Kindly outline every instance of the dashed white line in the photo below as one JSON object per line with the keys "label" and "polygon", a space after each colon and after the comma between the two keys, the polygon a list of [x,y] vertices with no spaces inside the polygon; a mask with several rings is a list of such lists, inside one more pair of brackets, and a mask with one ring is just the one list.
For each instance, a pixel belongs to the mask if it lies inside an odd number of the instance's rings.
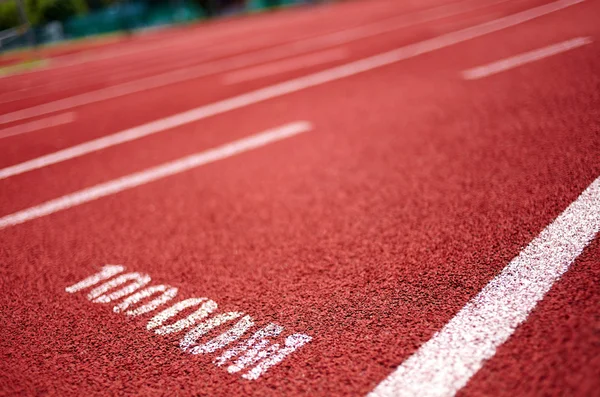
{"label": "dashed white line", "polygon": [[344,59],[348,57],[349,53],[345,47],[331,50],[324,51],[271,63],[248,68],[226,74],[223,78],[223,84],[234,84],[269,76],[332,62]]}
{"label": "dashed white line", "polygon": [[447,397],[455,395],[483,365],[485,361],[494,356],[497,348],[508,339],[519,325],[525,321],[531,311],[600,231],[600,178],[598,178],[560,215],[548,226],[480,292],[460,310],[456,316],[370,393],[368,397],[414,396],[419,397]]}
{"label": "dashed white line", "polygon": [[[585,0],[559,0],[505,17],[406,46],[370,57],[266,87],[165,118],[109,135],[0,170],[0,179],[2,179],[90,153],[195,121],[260,102],[371,70],[479,37],[511,27],[548,14],[582,2]],[[14,113],[0,116],[0,123],[3,117],[15,117]]]}
{"label": "dashed white line", "polygon": [[160,179],[180,173],[197,167],[233,156],[310,130],[312,126],[309,122],[300,121],[292,123],[245,138],[202,152],[132,174],[104,183],[78,191],[27,209],[0,218],[0,229],[15,225],[60,211],[151,182]]}
{"label": "dashed white line", "polygon": [[579,37],[531,51],[523,53],[507,58],[485,65],[463,71],[463,77],[468,80],[478,79],[502,72],[508,70],[555,55],[592,43],[591,37]]}
{"label": "dashed white line", "polygon": [[75,112],[70,112],[48,117],[21,124],[0,130],[0,139],[23,134],[39,130],[71,123],[75,120]]}

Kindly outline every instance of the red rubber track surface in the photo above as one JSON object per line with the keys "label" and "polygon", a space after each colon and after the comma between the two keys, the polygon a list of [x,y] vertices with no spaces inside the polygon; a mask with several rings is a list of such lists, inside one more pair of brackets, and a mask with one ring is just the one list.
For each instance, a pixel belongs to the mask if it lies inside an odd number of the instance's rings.
{"label": "red rubber track surface", "polygon": [[[600,175],[600,33],[598,1],[586,2],[501,31],[380,68],[218,115],[0,181],[0,214],[4,216],[60,196],[300,119],[310,121],[315,129],[298,136],[0,231],[0,354],[0,391],[9,394],[96,395],[100,394],[310,396],[366,395],[447,322]],[[597,395],[599,388],[600,248],[598,235],[528,318],[460,392],[460,396],[507,395]],[[179,348],[180,334],[161,336],[146,331],[147,316],[132,319],[113,313],[110,305],[92,304],[83,293],[66,294],[64,288],[94,273],[109,262],[152,275],[153,283],[179,287],[178,299],[207,296],[219,303],[219,310],[248,312],[260,326],[273,322],[285,326],[285,334],[300,332],[314,339],[256,381],[247,381],[212,365],[213,356],[184,354]],[[70,124],[0,139],[1,168],[225,98],[528,9],[547,1],[524,0],[507,2],[344,44],[350,58],[233,85],[222,85],[223,73],[74,108],[78,119]],[[193,35],[212,34],[242,41],[250,28],[278,42],[335,31],[449,3],[440,0],[423,2],[351,2],[292,10],[154,33],[153,41],[180,43],[163,68],[181,61],[194,49]],[[31,99],[1,104],[2,114],[101,87],[111,75],[101,70],[145,63],[151,54],[138,54],[47,70],[0,80],[7,93],[34,79],[64,79],[69,70],[97,70],[85,84]],[[476,81],[462,80],[461,71],[578,36],[592,37],[594,43]],[[132,50],[147,42],[136,37],[118,46]],[[225,56],[225,50],[215,50],[215,60]]]}

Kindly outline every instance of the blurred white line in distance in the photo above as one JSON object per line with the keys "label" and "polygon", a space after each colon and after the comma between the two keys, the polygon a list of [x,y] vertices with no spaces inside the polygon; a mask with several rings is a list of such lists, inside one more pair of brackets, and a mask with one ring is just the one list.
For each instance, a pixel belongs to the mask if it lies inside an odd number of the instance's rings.
{"label": "blurred white line in distance", "polygon": [[591,37],[579,37],[565,41],[510,57],[484,65],[463,71],[463,75],[464,79],[469,80],[479,79],[485,77],[505,71],[558,54],[592,43]]}
{"label": "blurred white line in distance", "polygon": [[0,124],[7,123],[82,106],[166,86],[254,65],[320,49],[338,46],[347,43],[395,31],[417,25],[461,14],[507,1],[509,0],[496,0],[492,2],[468,8],[462,7],[453,7],[447,11],[445,5],[441,13],[439,9],[426,10],[412,14],[393,17],[385,20],[333,33],[283,44],[246,53],[203,63],[188,67],[176,69],[87,92],[3,114],[0,114]]}
{"label": "blurred white line in distance", "polygon": [[75,112],[68,112],[36,120],[6,128],[0,130],[0,139],[23,134],[31,132],[58,126],[70,123],[76,119]]}
{"label": "blurred white line in distance", "polygon": [[338,48],[331,50],[323,51],[293,58],[252,67],[229,73],[223,77],[223,84],[235,84],[247,81],[306,68],[345,59],[349,56],[349,52],[347,48]]}
{"label": "blurred white line in distance", "polygon": [[[507,16],[402,47],[372,56],[278,83],[196,108],[105,136],[21,163],[0,169],[0,179],[6,178],[90,153],[203,119],[278,97],[369,71],[398,62],[509,28],[580,3],[585,0],[559,0]],[[0,116],[0,124],[7,117],[13,114]]]}
{"label": "blurred white line in distance", "polygon": [[307,121],[296,121],[210,149],[115,179],[69,194],[0,218],[0,229],[19,224],[111,195],[161,179],[171,176],[217,161],[221,160],[286,139],[313,129],[313,125]]}

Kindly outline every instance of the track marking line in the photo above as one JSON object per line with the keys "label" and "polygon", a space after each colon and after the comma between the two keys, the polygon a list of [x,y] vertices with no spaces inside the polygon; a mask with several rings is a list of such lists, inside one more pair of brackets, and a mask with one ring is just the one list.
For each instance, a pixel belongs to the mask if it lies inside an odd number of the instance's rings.
{"label": "track marking line", "polygon": [[297,70],[309,67],[340,60],[345,59],[349,56],[349,52],[347,48],[337,48],[339,49],[328,50],[271,63],[248,68],[226,74],[222,79],[223,83],[229,85],[283,73]]}
{"label": "track marking line", "polygon": [[[249,38],[245,36],[241,40],[225,40],[232,41],[225,46],[217,40],[206,40],[205,36],[208,32],[204,32],[201,43],[187,37],[183,42],[180,38],[175,40],[175,45],[170,39],[166,48],[164,43],[159,42],[158,46],[154,41],[154,47],[148,49],[154,51],[159,51],[161,55],[159,60],[155,62],[145,62],[144,65],[156,66],[165,63],[165,50],[169,54],[175,52],[189,51],[196,52],[199,50],[203,55],[199,61],[206,61],[211,59],[206,57],[206,51],[214,55],[213,49],[218,48],[218,55],[229,56],[238,52],[247,52],[251,50],[256,50],[266,46],[281,46],[298,41],[303,41],[309,39],[313,39],[318,36],[306,37],[297,37],[293,36],[283,41],[279,40],[273,41],[273,33],[264,40],[261,36],[258,41],[254,37]],[[106,49],[103,51],[96,51],[92,54],[88,50],[74,54],[69,54],[52,58],[52,61],[41,70],[47,71],[48,70],[53,71],[61,68],[65,66],[76,66],[84,63],[100,61],[129,55],[136,55],[147,51],[147,49],[140,51],[138,49],[153,43],[138,43],[137,45],[133,44],[133,49],[123,52],[122,48],[113,55],[106,56]],[[67,76],[54,76],[50,85],[47,80],[42,78],[40,83],[4,92],[0,96],[0,103],[10,102],[22,99],[23,96],[10,95],[25,90],[34,90],[39,91],[39,88],[45,88],[51,85],[62,87],[65,82],[61,77],[66,77],[69,83],[73,81],[73,76],[90,78],[90,70],[98,69],[98,65],[90,65],[89,67],[68,72]],[[111,71],[110,75],[111,79],[115,72],[131,71],[133,69],[137,71],[139,77],[139,65],[130,62],[123,66]],[[18,74],[8,75],[0,75],[0,80],[7,77],[18,76],[32,72],[31,69]],[[340,25],[340,32],[355,29],[356,26],[348,28]],[[192,49],[188,48],[190,40],[194,42]],[[332,32],[322,32],[321,35],[328,36]],[[97,81],[98,77],[98,73],[92,73]],[[75,59],[62,61],[62,58],[73,58]],[[388,17],[379,22],[390,20],[392,18]],[[178,65],[170,68],[172,70],[182,65]],[[260,24],[259,26],[262,30],[265,24]],[[265,35],[269,32],[260,32],[261,35]],[[186,63],[184,66],[188,67],[192,64]],[[36,96],[31,93],[26,97]],[[224,48],[229,50],[222,54]],[[420,10],[416,12],[427,11],[425,10]],[[376,18],[376,14],[371,16]],[[41,76],[35,76],[39,79]],[[430,10],[437,9],[435,7]],[[212,36],[215,36],[214,31]]]}
{"label": "track marking line", "polygon": [[[166,130],[257,103],[375,69],[479,37],[511,27],[585,1],[583,0],[560,0],[498,19],[399,48],[380,54],[259,89],[154,121],[109,135],[5,168],[0,170],[0,180],[9,177],[70,159]],[[15,117],[16,112],[0,116],[0,123]]]}
{"label": "track marking line", "polygon": [[479,79],[530,63],[580,47],[592,43],[591,37],[580,37],[565,41],[510,57],[481,66],[466,70],[462,72],[463,78],[469,80]]}
{"label": "track marking line", "polygon": [[248,151],[294,136],[312,129],[311,123],[304,121],[298,121],[272,129],[211,149],[116,179],[90,187],[0,218],[0,229],[15,225],[89,202],[104,197],[167,177]]}
{"label": "track marking line", "polygon": [[468,9],[461,8],[440,13],[438,9],[427,10],[416,13],[430,13],[434,15],[421,16],[412,14],[395,17],[383,21],[320,36],[301,40],[295,42],[281,44],[271,48],[262,49],[245,54],[233,56],[192,66],[169,71],[149,76],[84,93],[0,115],[0,124],[11,122],[52,113],[145,91],[237,69],[318,49],[332,47],[358,40],[394,31],[416,25],[488,7],[509,0],[496,0],[496,1]]}
{"label": "track marking line", "polygon": [[70,123],[74,121],[76,117],[74,112],[68,112],[29,122],[0,130],[0,139],[8,137],[27,133],[39,130],[62,125]]}
{"label": "track marking line", "polygon": [[[339,27],[341,30],[331,33],[323,33],[318,36],[299,38],[291,38],[286,42],[274,42],[271,40],[243,40],[242,42],[235,40],[235,46],[228,45],[226,50],[241,51],[245,51],[267,45],[273,45],[282,48],[289,46],[290,43],[294,44],[296,43],[306,42],[306,44],[322,37],[327,41],[330,36],[343,35],[347,32],[350,33],[356,33],[362,29],[368,27],[376,27],[381,24],[402,24],[395,29],[403,28],[406,24],[406,20],[411,21],[422,18],[421,14],[440,12],[449,9],[454,11],[446,15],[437,16],[433,18],[434,19],[455,15],[464,12],[468,12],[506,2],[511,0],[486,0],[486,4],[478,4],[474,7],[466,10],[456,10],[459,7],[464,6],[465,3],[473,3],[474,0],[464,0],[459,2],[451,4],[445,4],[440,6],[413,11],[406,14],[400,14],[392,17],[388,17],[375,22],[371,22],[361,26],[356,26],[348,28]],[[71,66],[76,65],[90,61],[95,61],[114,58],[113,56],[105,57],[105,53],[103,52],[93,55],[100,55],[99,59],[89,56],[93,54],[87,54],[86,58],[81,60],[79,54],[70,54],[62,57],[72,57],[75,55],[78,60],[75,62],[57,62],[60,58],[53,58],[52,66],[44,69],[57,69],[63,66]],[[202,52],[210,51],[214,48],[223,49],[222,43],[215,46],[215,36],[224,36],[219,32],[212,34],[213,40],[210,34],[206,38],[207,32],[202,33],[203,42],[199,44],[207,44],[207,46],[201,45]],[[168,42],[168,51],[182,51],[181,41],[185,45],[189,42],[193,42],[194,50],[198,50],[198,43],[192,35],[192,38],[188,37],[183,40],[177,39],[174,44],[180,49],[174,48],[172,40]],[[162,56],[164,56],[165,44],[163,43],[150,49],[153,51],[160,51]],[[272,27],[281,26],[280,22],[275,24],[271,23],[264,24],[264,22],[258,25],[261,29],[273,25]],[[133,52],[129,52],[122,54],[117,54],[117,57],[123,55],[136,55],[140,52],[135,47]],[[250,30],[255,34],[256,26],[249,30],[247,27],[236,33],[243,33]],[[426,22],[429,19],[424,19],[411,24]],[[66,77],[71,81],[73,73],[69,73]],[[267,31],[259,32],[264,35],[268,33]],[[251,47],[248,46],[247,42],[252,42]],[[82,72],[87,72],[84,70],[78,70],[77,73]],[[376,17],[379,15],[375,14],[370,17]],[[157,63],[151,63],[152,67]],[[64,84],[63,80],[58,82]],[[119,71],[123,71],[122,67]],[[232,36],[230,34],[225,36]],[[126,69],[130,69],[128,66]]]}
{"label": "track marking line", "polygon": [[525,321],[531,311],[600,231],[600,176],[515,258],[438,332],[371,392],[368,397],[414,396],[421,397],[453,397],[485,363],[489,359],[495,355],[497,347],[506,342],[518,326]]}

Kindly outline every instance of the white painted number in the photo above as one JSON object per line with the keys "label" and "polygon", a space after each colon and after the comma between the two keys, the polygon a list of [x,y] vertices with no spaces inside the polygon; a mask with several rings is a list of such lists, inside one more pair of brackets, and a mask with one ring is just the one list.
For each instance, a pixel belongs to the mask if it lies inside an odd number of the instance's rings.
{"label": "white painted number", "polygon": [[[180,348],[185,352],[193,354],[210,354],[222,349],[239,339],[256,324],[252,317],[241,312],[228,312],[216,314],[209,318],[218,308],[218,304],[206,297],[185,299],[176,303],[155,315],[147,322],[146,328],[158,335],[165,335],[179,332],[193,326],[180,341]],[[86,297],[94,303],[106,303],[115,302],[114,313],[123,313],[131,317],[140,316],[151,312],[175,298],[179,289],[166,285],[145,286],[151,282],[151,276],[135,272],[122,274],[126,267],[119,265],[105,265],[100,272],[66,288],[65,292],[74,293],[95,286]],[[282,361],[290,354],[312,340],[310,336],[302,334],[294,334],[287,337],[282,348],[279,343],[271,343],[270,338],[278,337],[284,329],[281,325],[271,324],[255,332],[250,338],[224,353],[213,361],[219,367],[229,362],[227,370],[230,374],[248,370],[241,377],[250,380],[255,380],[266,373],[268,369]],[[226,331],[205,342],[200,340],[214,330],[234,320],[238,321]],[[185,310],[196,306],[200,307],[185,317],[169,324],[165,323]],[[160,295],[146,303],[143,302],[160,293]]]}

